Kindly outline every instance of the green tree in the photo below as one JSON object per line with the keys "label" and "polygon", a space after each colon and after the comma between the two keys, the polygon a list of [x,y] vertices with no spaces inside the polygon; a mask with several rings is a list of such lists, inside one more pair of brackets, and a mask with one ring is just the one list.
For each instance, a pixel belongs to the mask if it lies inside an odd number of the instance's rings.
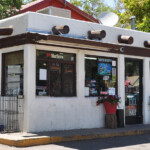
{"label": "green tree", "polygon": [[[87,13],[96,18],[98,18],[99,14],[101,14],[103,12],[113,12],[117,14],[119,16],[121,16],[121,14],[124,10],[124,2],[123,4],[122,0],[114,0],[114,7],[112,7],[112,8],[104,3],[104,0],[70,0],[70,2],[74,5],[78,7]],[[121,27],[124,25],[119,21],[117,25],[115,26]]]}
{"label": "green tree", "polygon": [[130,18],[132,16],[136,16],[136,28],[141,31],[150,32],[150,0],[123,0],[125,7],[125,12],[121,14],[121,21],[122,23],[127,25],[128,26],[125,26],[129,28]]}
{"label": "green tree", "polygon": [[116,5],[112,8],[111,8],[104,4],[104,0],[70,0],[71,3],[79,7],[80,8],[84,11],[96,18],[102,12],[107,11],[111,11],[117,14],[119,17],[120,18],[118,23],[117,26],[120,27],[124,26],[126,28],[131,28],[130,21],[130,17],[132,16],[136,16],[136,28],[141,31],[150,32],[150,0],[114,0],[115,4]]}
{"label": "green tree", "polygon": [[21,5],[26,4],[30,2],[34,1],[36,0],[0,0],[0,19],[3,19],[17,14],[21,8]]}
{"label": "green tree", "polygon": [[124,11],[125,7],[124,9],[124,4],[122,0],[114,0],[114,4],[115,2],[113,10],[117,13],[121,13],[120,14]]}
{"label": "green tree", "polygon": [[3,19],[8,17],[11,16],[15,15],[21,7],[22,1],[23,0],[1,0],[0,5],[0,19]]}
{"label": "green tree", "polygon": [[124,24],[120,21],[121,19],[120,20],[121,16],[121,15],[125,10],[124,4],[122,0],[114,0],[114,7],[112,8],[112,12],[113,12],[118,15],[119,19],[119,20],[116,26],[119,27],[124,27]]}

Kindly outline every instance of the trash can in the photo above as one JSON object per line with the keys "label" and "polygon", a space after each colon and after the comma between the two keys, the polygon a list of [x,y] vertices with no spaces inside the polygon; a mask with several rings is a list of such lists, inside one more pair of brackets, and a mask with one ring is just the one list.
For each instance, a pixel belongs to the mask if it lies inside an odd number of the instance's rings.
{"label": "trash can", "polygon": [[122,109],[117,109],[116,113],[117,119],[117,127],[119,128],[123,128],[124,126],[124,110]]}

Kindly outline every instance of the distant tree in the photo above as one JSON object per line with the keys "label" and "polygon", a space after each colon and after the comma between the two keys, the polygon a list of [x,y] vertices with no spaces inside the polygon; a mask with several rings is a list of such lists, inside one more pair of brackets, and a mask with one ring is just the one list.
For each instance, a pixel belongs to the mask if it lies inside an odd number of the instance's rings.
{"label": "distant tree", "polygon": [[36,0],[0,0],[0,19],[3,19],[17,14],[21,8],[21,5],[26,4],[30,2],[34,1]]}
{"label": "distant tree", "polygon": [[104,0],[70,0],[71,3],[79,7],[80,8],[84,11],[96,18],[101,13],[105,11],[111,11],[115,13],[120,17],[119,21],[117,25],[118,27],[131,28],[130,21],[130,17],[132,16],[136,16],[136,28],[141,31],[150,32],[150,0],[114,0],[115,5],[113,6],[115,7],[111,8],[108,6],[104,4]]}
{"label": "distant tree", "polygon": [[122,0],[114,0],[114,7],[111,9],[113,9],[112,12],[116,13],[118,15],[119,19],[119,20],[116,26],[121,27],[123,27],[124,29],[124,27],[129,25],[130,24],[123,22],[125,23],[121,22],[122,18],[122,14],[125,10],[124,4]]}
{"label": "distant tree", "polygon": [[[103,12],[112,12],[116,13],[120,18],[122,12],[124,11],[124,2],[123,4],[122,0],[114,0],[114,6],[112,7],[109,6],[104,3],[104,0],[70,0],[71,3],[76,6],[80,8],[87,13],[96,18],[98,18],[99,14],[101,14]],[[121,27],[123,26],[122,22],[119,21],[117,25],[115,26]]]}
{"label": "distant tree", "polygon": [[[136,16],[136,27],[141,31],[150,32],[150,0],[123,0],[125,6],[125,10],[124,13],[121,14],[121,22],[124,24],[128,23],[128,26],[130,22],[130,18],[133,14],[133,16]],[[128,27],[129,29],[129,26]]]}
{"label": "distant tree", "polygon": [[113,10],[117,13],[121,13],[120,14],[125,10],[124,4],[122,0],[114,0],[114,6]]}
{"label": "distant tree", "polygon": [[11,16],[15,15],[21,7],[22,3],[22,0],[1,0],[0,3],[0,19],[3,19],[8,17]]}

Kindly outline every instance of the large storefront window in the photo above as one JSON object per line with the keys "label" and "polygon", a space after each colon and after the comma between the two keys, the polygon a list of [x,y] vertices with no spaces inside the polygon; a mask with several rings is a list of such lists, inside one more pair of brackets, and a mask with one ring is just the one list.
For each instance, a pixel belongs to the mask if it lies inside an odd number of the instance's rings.
{"label": "large storefront window", "polygon": [[2,94],[5,95],[23,95],[23,70],[24,66],[23,56],[23,51],[19,51],[15,52],[7,53],[3,54],[3,63],[2,80]]}
{"label": "large storefront window", "polygon": [[76,85],[75,74],[76,76],[75,67],[76,60],[74,54],[63,53],[37,50],[37,55],[36,74],[36,95],[42,96],[46,95],[53,96],[75,96],[76,94]]}
{"label": "large storefront window", "polygon": [[125,116],[126,124],[135,124],[142,123],[143,121],[143,113],[142,109],[143,103],[143,87],[142,83],[143,75],[143,60],[137,59],[126,58],[125,61]]}
{"label": "large storefront window", "polygon": [[85,56],[85,96],[92,96],[107,95],[107,94],[111,95],[115,95],[117,91],[117,60],[114,58],[106,58],[102,57],[90,56],[86,55],[88,56]]}

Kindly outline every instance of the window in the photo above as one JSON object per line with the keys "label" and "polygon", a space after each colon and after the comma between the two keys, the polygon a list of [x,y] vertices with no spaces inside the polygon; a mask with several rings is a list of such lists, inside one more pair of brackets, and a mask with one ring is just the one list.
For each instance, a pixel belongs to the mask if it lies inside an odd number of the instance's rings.
{"label": "window", "polygon": [[37,56],[36,75],[36,95],[42,96],[46,95],[53,96],[75,96],[76,94],[76,82],[75,73],[76,75],[75,67],[76,69],[75,62],[76,64],[75,54],[62,53],[58,52],[54,52],[37,50]]}
{"label": "window", "polygon": [[117,91],[117,62],[115,58],[110,58],[91,56],[87,56],[86,54],[85,59],[85,96],[96,96],[109,94],[110,95],[115,95]]}
{"label": "window", "polygon": [[23,70],[24,66],[23,56],[23,51],[18,51],[16,52],[6,53],[2,55],[3,62],[2,79],[2,94],[5,95],[23,95]]}

